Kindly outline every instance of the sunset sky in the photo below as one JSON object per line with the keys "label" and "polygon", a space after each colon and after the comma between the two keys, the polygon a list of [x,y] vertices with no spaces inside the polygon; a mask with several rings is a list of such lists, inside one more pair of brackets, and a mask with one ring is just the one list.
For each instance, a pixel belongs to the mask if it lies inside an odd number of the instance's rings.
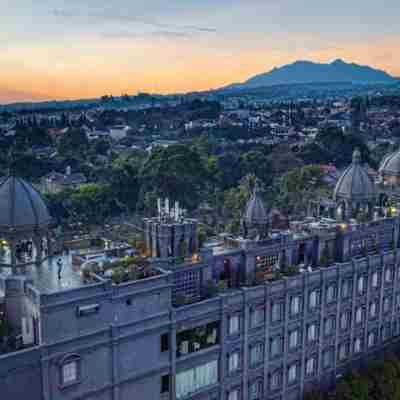
{"label": "sunset sky", "polygon": [[392,0],[212,0],[0,0],[0,103],[24,100],[79,98],[97,97],[103,94],[135,93],[141,91],[165,93],[198,90],[219,87],[229,83],[246,80],[250,76],[299,59],[326,62],[337,58],[381,68],[396,76],[400,76],[400,0]]}

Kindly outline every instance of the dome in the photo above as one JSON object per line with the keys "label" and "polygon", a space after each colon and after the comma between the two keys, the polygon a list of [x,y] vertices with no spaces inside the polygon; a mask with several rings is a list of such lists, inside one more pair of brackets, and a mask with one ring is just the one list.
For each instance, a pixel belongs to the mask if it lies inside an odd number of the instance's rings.
{"label": "dome", "polygon": [[397,150],[399,151],[390,154],[384,157],[379,169],[379,172],[381,175],[388,176],[400,177],[400,150]]}
{"label": "dome", "polygon": [[376,194],[376,189],[373,181],[365,169],[361,164],[361,153],[357,148],[353,154],[353,162],[343,173],[337,183],[334,192],[334,197],[335,201],[342,200],[346,200],[354,202],[370,202],[375,200]]}
{"label": "dome", "polygon": [[245,211],[243,215],[243,219],[246,224],[251,225],[263,225],[267,224],[268,220],[268,215],[262,199],[260,193],[260,189],[257,183],[256,184],[253,193],[251,197],[246,206]]}
{"label": "dome", "polygon": [[39,193],[29,184],[23,179],[11,176],[3,181],[0,185],[0,231],[4,232],[17,231],[25,231],[38,229],[47,227],[52,221],[45,203]]}

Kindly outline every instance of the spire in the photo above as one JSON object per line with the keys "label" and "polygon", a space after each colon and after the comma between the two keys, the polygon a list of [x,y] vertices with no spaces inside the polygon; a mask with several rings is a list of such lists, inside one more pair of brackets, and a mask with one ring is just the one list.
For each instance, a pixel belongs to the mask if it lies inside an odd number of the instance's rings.
{"label": "spire", "polygon": [[356,148],[353,153],[353,157],[352,158],[353,164],[360,164],[361,162],[361,154],[359,149],[357,148]]}

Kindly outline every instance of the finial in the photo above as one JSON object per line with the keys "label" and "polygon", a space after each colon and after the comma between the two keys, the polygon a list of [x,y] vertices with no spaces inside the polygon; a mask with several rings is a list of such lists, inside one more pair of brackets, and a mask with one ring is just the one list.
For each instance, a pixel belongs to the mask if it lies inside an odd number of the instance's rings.
{"label": "finial", "polygon": [[361,154],[359,149],[357,148],[356,148],[353,153],[353,157],[352,159],[354,164],[360,164],[361,162]]}

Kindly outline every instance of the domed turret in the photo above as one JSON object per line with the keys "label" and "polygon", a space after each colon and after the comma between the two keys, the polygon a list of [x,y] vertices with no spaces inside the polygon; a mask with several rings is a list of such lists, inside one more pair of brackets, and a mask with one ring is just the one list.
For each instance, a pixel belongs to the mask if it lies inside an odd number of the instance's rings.
{"label": "domed turret", "polygon": [[399,150],[384,157],[379,169],[379,173],[382,178],[384,182],[395,185],[400,184],[400,148]]}
{"label": "domed turret", "polygon": [[242,221],[246,232],[249,229],[256,229],[258,234],[262,235],[266,232],[266,228],[268,223],[268,214],[261,196],[261,191],[258,182],[256,182],[252,195],[246,206],[242,217]]}
{"label": "domed turret", "polygon": [[367,170],[361,165],[361,153],[357,148],[353,154],[353,162],[342,174],[337,183],[334,192],[334,199],[342,212],[344,212],[347,217],[353,216],[354,212],[357,212],[361,209],[369,213],[376,200],[376,190],[374,182],[368,174]]}

